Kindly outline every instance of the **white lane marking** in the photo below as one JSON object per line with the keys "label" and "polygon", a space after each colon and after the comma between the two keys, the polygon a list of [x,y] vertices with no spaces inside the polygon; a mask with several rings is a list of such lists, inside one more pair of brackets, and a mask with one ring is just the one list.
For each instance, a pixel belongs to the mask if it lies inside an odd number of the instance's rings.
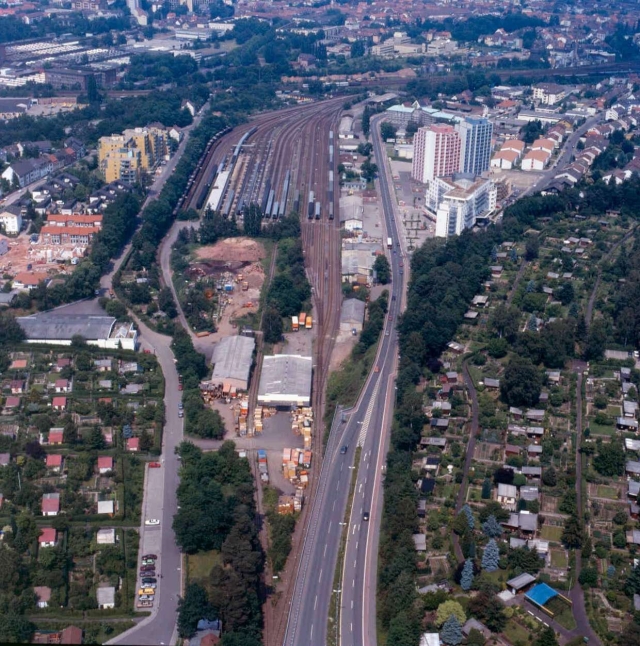
{"label": "white lane marking", "polygon": [[355,587],[355,579],[353,579],[352,583],[352,587]]}
{"label": "white lane marking", "polygon": [[328,544],[325,544],[324,555],[325,556],[326,556],[326,552],[327,550]]}
{"label": "white lane marking", "polygon": [[319,583],[322,577],[323,570],[321,568],[319,577],[318,581]]}
{"label": "white lane marking", "polygon": [[377,401],[378,393],[382,380],[378,379],[375,385],[370,402],[367,409],[363,423],[361,427],[361,431],[358,439],[357,446],[363,446],[365,441],[368,428],[370,420],[372,415],[374,403]]}
{"label": "white lane marking", "polygon": [[318,597],[316,594],[315,598],[314,607],[314,611],[317,607]]}
{"label": "white lane marking", "polygon": [[353,525],[352,535],[354,535],[355,534],[356,524]]}

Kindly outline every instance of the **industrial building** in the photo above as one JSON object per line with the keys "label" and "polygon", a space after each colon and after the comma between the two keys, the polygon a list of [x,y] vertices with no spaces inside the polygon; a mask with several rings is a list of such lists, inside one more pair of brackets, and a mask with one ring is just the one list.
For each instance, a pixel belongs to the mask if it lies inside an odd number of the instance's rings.
{"label": "industrial building", "polygon": [[312,357],[297,355],[264,356],[258,392],[258,404],[268,406],[296,407],[309,406],[311,401],[312,369]]}
{"label": "industrial building", "polygon": [[97,316],[78,314],[67,314],[53,310],[16,319],[26,335],[26,342],[53,345],[70,345],[74,336],[82,336],[89,345],[93,345],[106,349],[115,349],[136,350],[137,332],[132,323],[116,323],[116,318],[109,316]]}
{"label": "industrial building", "polygon": [[365,302],[358,299],[353,298],[344,300],[341,308],[340,321],[340,332],[352,332],[354,329],[357,333],[362,331],[365,311]]}
{"label": "industrial building", "polygon": [[237,335],[223,338],[214,347],[212,359],[214,366],[211,381],[213,385],[223,385],[227,384],[231,387],[241,391],[247,391],[255,347],[255,338]]}

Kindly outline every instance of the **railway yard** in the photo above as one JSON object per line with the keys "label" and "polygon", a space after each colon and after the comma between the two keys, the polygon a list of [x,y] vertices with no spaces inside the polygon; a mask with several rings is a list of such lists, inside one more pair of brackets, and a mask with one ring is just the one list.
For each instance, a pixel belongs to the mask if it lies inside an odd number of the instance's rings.
{"label": "railway yard", "polygon": [[[303,346],[313,346],[312,411],[324,410],[325,387],[339,325],[341,299],[341,242],[339,218],[333,218],[339,207],[340,190],[334,186],[339,160],[337,152],[337,133],[343,99],[333,99],[324,102],[297,107],[263,115],[220,135],[213,141],[191,179],[189,188],[180,208],[193,208],[203,213],[208,209],[241,219],[244,207],[253,203],[261,206],[267,224],[292,213],[300,216],[307,277],[312,288],[314,341]],[[294,536],[294,547],[285,571],[281,572],[274,598],[283,601],[265,605],[266,643],[282,643],[287,617],[287,603],[295,577],[306,507],[303,516]],[[311,450],[314,455],[322,455],[322,414],[315,416]],[[209,357],[213,343],[224,331],[220,327],[215,335],[194,337],[195,346]],[[255,404],[261,357],[259,352],[252,385],[249,391],[250,417]],[[223,249],[220,256],[202,249],[203,261],[231,259]],[[239,447],[260,448],[259,438],[239,438]],[[305,497],[313,496],[317,477],[312,468]],[[289,446],[295,446],[298,441],[290,432]],[[269,464],[271,474],[277,466]],[[256,291],[251,284],[250,293]],[[295,342],[287,349],[293,350]]]}

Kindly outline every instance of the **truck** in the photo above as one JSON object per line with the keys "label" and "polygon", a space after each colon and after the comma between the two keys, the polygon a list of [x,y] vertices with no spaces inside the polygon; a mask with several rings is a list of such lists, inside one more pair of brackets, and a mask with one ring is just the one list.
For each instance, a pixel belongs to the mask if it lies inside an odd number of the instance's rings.
{"label": "truck", "polygon": [[305,328],[308,329],[312,329],[312,317],[311,315],[307,315],[306,318]]}
{"label": "truck", "polygon": [[391,237],[388,237],[387,240],[387,247],[388,249],[392,249],[393,247],[393,242]]}
{"label": "truck", "polygon": [[306,320],[306,315],[304,312],[300,313],[300,314],[298,318],[299,322],[299,326],[300,328],[304,328]]}
{"label": "truck", "polygon": [[299,320],[297,316],[292,316],[292,331],[298,331],[299,329]]}

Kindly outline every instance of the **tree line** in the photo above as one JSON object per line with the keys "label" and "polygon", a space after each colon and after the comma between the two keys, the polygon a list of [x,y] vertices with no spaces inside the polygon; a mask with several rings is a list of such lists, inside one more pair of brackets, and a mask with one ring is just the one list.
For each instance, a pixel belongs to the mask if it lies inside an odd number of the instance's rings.
{"label": "tree line", "polygon": [[225,442],[217,452],[205,453],[193,445],[185,442],[178,448],[182,463],[180,484],[177,493],[180,506],[173,523],[177,543],[183,551],[189,554],[210,550],[218,550],[222,560],[213,567],[203,585],[192,583],[187,586],[184,598],[179,601],[178,631],[182,638],[192,637],[199,619],[221,619],[223,627],[222,646],[260,646],[262,625],[261,602],[263,594],[260,577],[263,569],[264,558],[255,523],[254,483],[248,461],[238,456],[233,442]]}

